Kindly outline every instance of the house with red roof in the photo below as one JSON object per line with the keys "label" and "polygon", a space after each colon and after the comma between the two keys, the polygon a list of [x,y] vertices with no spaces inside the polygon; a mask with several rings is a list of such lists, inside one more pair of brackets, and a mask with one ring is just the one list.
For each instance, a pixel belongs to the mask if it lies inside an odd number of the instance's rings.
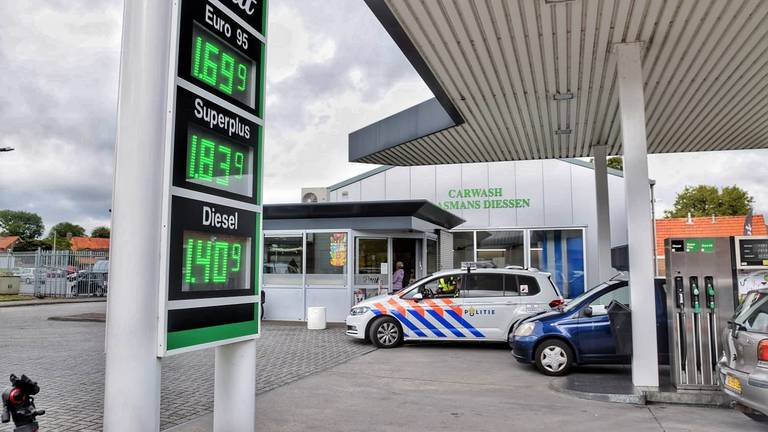
{"label": "house with red roof", "polygon": [[70,240],[70,247],[72,251],[82,251],[86,250],[93,251],[98,251],[109,252],[110,240],[109,238],[79,237],[72,237]]}
{"label": "house with red roof", "polygon": [[[665,275],[665,258],[664,241],[668,238],[724,237],[744,235],[744,225],[746,216],[712,216],[708,217],[675,218],[655,220],[656,236],[657,275]],[[752,235],[768,235],[768,228],[763,215],[752,215]]]}
{"label": "house with red roof", "polygon": [[0,236],[0,252],[8,252],[13,250],[13,246],[21,239],[17,236]]}

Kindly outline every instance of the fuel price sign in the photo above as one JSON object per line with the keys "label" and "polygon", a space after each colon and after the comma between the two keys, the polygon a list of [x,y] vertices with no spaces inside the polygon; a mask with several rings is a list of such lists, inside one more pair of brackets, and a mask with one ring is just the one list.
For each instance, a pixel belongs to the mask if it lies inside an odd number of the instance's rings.
{"label": "fuel price sign", "polygon": [[262,172],[264,73],[266,8],[263,0],[181,0],[175,9],[178,20],[175,37],[177,58],[172,63],[174,71],[168,112],[173,113],[172,130],[166,148],[169,173],[169,203],[164,207],[167,223],[163,241],[168,254],[161,261],[168,274],[161,290],[161,324],[158,336],[158,355],[162,356],[254,338],[258,336],[260,299],[261,184]]}

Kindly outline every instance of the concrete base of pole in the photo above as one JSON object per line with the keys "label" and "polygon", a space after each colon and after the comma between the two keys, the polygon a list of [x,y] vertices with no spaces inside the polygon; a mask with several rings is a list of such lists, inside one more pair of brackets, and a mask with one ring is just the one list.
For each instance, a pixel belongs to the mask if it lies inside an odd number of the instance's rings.
{"label": "concrete base of pole", "polygon": [[256,344],[254,340],[250,340],[217,347],[215,354],[214,422],[213,432],[255,432],[256,353]]}

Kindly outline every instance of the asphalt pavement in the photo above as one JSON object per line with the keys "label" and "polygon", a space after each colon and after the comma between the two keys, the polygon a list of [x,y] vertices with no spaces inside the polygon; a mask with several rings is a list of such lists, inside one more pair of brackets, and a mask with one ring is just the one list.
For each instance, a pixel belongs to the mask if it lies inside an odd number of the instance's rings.
{"label": "asphalt pavement", "polygon": [[[257,432],[282,432],[310,431],[317,432],[379,432],[403,430],[424,432],[451,431],[494,432],[508,431],[629,432],[681,432],[766,431],[763,426],[730,409],[668,405],[633,405],[582,400],[555,392],[548,387],[551,379],[541,375],[531,367],[514,362],[505,345],[457,344],[420,344],[389,350],[377,350],[316,374],[257,396]],[[211,430],[211,415],[175,428],[171,432],[206,432]]]}

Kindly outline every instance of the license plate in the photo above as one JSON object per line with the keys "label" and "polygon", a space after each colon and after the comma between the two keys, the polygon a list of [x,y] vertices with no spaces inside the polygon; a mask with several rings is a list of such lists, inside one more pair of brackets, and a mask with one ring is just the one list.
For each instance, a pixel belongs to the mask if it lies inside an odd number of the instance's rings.
{"label": "license plate", "polygon": [[728,375],[726,378],[725,383],[725,387],[735,392],[740,393],[742,392],[742,388],[740,380],[738,378]]}

